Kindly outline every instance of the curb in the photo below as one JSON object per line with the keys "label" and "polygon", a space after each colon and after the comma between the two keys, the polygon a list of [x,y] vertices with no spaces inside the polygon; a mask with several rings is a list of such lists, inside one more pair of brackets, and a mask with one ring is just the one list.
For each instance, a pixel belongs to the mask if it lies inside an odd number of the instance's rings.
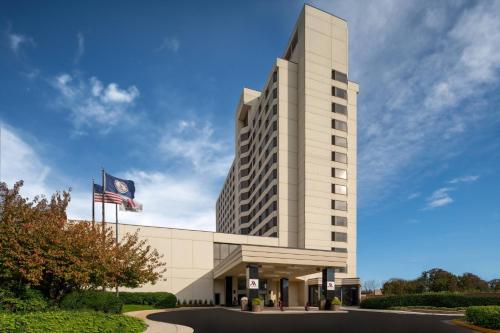
{"label": "curb", "polygon": [[142,333],[192,333],[194,332],[193,328],[186,326],[168,323],[155,321],[148,319],[147,316],[151,314],[163,312],[178,311],[178,309],[160,309],[158,310],[147,310],[127,312],[123,314],[125,315],[141,319],[148,325],[147,329]]}

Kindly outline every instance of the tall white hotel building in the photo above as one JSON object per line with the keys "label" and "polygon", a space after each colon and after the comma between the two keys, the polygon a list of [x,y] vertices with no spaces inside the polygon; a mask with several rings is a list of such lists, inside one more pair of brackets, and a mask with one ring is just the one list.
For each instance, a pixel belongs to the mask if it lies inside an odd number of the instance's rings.
{"label": "tall white hotel building", "polygon": [[[356,271],[356,123],[358,84],[349,80],[348,61],[348,32],[347,21],[305,4],[282,56],[273,62],[261,90],[243,89],[235,114],[235,157],[216,204],[216,233],[165,228],[141,227],[140,234],[166,256],[167,268],[166,280],[152,286],[143,286],[144,291],[158,290],[174,292],[180,300],[211,300],[220,305],[233,305],[243,296],[252,297],[260,296],[268,304],[277,304],[280,299],[287,306],[302,306],[306,303],[317,304],[321,293],[328,299],[337,295],[347,304],[357,304],[359,300],[359,282]],[[121,232],[131,231],[135,226],[120,225]],[[248,282],[257,280],[259,288],[251,289]],[[327,282],[335,282],[334,288],[327,288]]]}

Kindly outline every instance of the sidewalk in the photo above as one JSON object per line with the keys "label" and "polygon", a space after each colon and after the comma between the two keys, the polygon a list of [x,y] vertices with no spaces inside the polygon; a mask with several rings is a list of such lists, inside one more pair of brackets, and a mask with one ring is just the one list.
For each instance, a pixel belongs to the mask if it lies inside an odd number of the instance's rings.
{"label": "sidewalk", "polygon": [[349,307],[345,306],[347,307],[342,307],[342,309],[350,311],[374,312],[388,313],[401,314],[408,314],[423,315],[444,316],[458,316],[456,317],[464,316],[464,314],[460,313],[441,313],[423,312],[413,311],[393,310],[371,309],[364,309],[357,307]]}
{"label": "sidewalk", "polygon": [[167,323],[163,322],[153,321],[146,318],[149,315],[154,313],[175,311],[179,309],[161,309],[157,310],[147,310],[128,312],[123,314],[126,315],[144,320],[148,327],[143,333],[193,333],[194,331],[192,328],[185,326],[174,324]]}
{"label": "sidewalk", "polygon": [[237,307],[221,307],[226,310],[238,312],[258,315],[275,314],[333,314],[348,313],[347,309],[342,308],[338,311],[321,311],[316,307],[310,307],[308,312],[302,307],[288,307],[283,311],[277,308],[265,307],[261,312],[243,311]]}

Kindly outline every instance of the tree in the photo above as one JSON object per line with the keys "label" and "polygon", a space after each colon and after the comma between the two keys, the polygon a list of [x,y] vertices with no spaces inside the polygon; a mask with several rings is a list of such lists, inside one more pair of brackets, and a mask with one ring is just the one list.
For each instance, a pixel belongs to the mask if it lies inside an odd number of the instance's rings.
{"label": "tree", "polygon": [[440,292],[441,291],[459,291],[458,278],[453,274],[442,269],[438,268],[435,268],[427,271],[424,271],[419,279],[424,287],[424,291]]}
{"label": "tree", "polygon": [[0,229],[0,288],[14,289],[27,285],[33,286],[52,299],[59,299],[65,294],[73,290],[91,289],[120,286],[137,287],[145,283],[155,283],[165,271],[163,262],[159,253],[146,244],[146,240],[139,240],[137,233],[125,235],[119,244],[116,245],[111,228],[100,229],[85,221],[73,222],[67,220],[66,209],[70,201],[70,192],[56,193],[49,199],[36,197],[31,201],[20,196],[19,192],[24,182],[20,181],[10,190],[5,183],[0,183],[1,212]]}
{"label": "tree", "polygon": [[487,291],[489,290],[489,286],[487,282],[483,280],[478,276],[474,274],[470,273],[465,273],[457,279],[459,279],[459,285],[461,290],[464,291]]}
{"label": "tree", "polygon": [[500,291],[500,279],[494,279],[488,282],[489,286],[490,289],[494,291]]}
{"label": "tree", "polygon": [[406,287],[407,281],[403,279],[398,279],[394,278],[396,279],[391,279],[385,282],[382,287],[384,296],[385,295],[401,295],[406,293]]}
{"label": "tree", "polygon": [[379,284],[374,280],[368,280],[363,283],[363,287],[362,289],[363,293],[365,293],[369,294],[374,293],[376,289],[378,289]]}

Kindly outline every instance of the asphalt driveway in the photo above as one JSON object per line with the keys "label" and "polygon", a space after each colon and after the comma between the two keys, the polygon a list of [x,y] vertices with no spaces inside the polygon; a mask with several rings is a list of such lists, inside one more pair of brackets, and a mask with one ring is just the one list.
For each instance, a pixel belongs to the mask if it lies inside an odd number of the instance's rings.
{"label": "asphalt driveway", "polygon": [[321,313],[299,314],[260,314],[244,313],[218,308],[213,309],[206,309],[166,312],[149,315],[148,319],[167,322],[192,327],[195,333],[244,333],[267,332],[303,333],[318,332],[353,333],[425,333],[429,332],[436,333],[471,333],[472,331],[445,322],[457,317],[450,316],[440,316],[409,314],[401,314],[374,312],[354,311],[347,313]]}

